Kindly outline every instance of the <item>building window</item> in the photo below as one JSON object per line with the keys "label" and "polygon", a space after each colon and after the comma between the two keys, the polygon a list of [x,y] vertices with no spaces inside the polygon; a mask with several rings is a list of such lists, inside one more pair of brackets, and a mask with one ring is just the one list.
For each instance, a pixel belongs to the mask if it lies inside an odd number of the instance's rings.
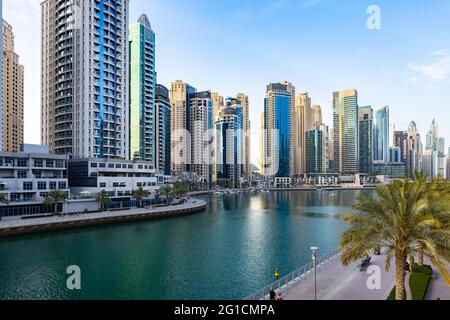
{"label": "building window", "polygon": [[56,190],[57,186],[57,183],[55,182],[50,182],[49,185],[49,189],[52,190]]}
{"label": "building window", "polygon": [[133,169],[133,165],[128,165],[128,169]]}
{"label": "building window", "polygon": [[23,200],[25,201],[29,201],[33,200],[33,194],[24,194],[23,196]]}
{"label": "building window", "polygon": [[38,190],[46,190],[47,186],[46,182],[44,181],[39,181],[38,184]]}
{"label": "building window", "polygon": [[46,163],[46,167],[49,168],[53,168],[54,166],[54,161],[50,160],[47,160]]}
{"label": "building window", "polygon": [[91,163],[90,167],[91,165],[91,168],[97,168],[98,167],[97,163]]}
{"label": "building window", "polygon": [[115,168],[118,169],[122,168],[121,164],[116,164]]}
{"label": "building window", "polygon": [[28,191],[34,190],[33,189],[33,183],[31,182],[26,181],[28,182],[23,182],[23,190]]}
{"label": "building window", "polygon": [[58,189],[62,190],[67,189],[66,182],[59,182],[58,185]]}
{"label": "building window", "polygon": [[41,198],[46,198],[48,196],[48,192],[42,192],[39,194]]}
{"label": "building window", "polygon": [[27,171],[18,171],[18,179],[26,179],[27,177]]}
{"label": "building window", "polygon": [[99,188],[106,188],[106,183],[102,182],[103,183],[99,183]]}
{"label": "building window", "polygon": [[108,168],[114,168],[114,164],[110,163],[112,164],[108,164]]}
{"label": "building window", "polygon": [[106,164],[104,163],[100,163],[99,166],[101,168],[105,168],[106,166]]}
{"label": "building window", "polygon": [[43,161],[41,160],[34,160],[34,167],[42,168],[43,166]]}
{"label": "building window", "polygon": [[27,160],[25,159],[18,159],[17,162],[17,166],[20,167],[27,167]]}
{"label": "building window", "polygon": [[11,195],[11,201],[19,201],[20,199],[20,194],[14,193],[12,194]]}

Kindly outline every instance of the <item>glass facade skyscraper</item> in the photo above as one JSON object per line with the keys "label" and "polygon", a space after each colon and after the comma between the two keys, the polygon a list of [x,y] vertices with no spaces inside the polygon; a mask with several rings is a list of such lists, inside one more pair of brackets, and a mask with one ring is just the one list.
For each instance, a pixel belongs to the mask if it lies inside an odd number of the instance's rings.
{"label": "glass facade skyscraper", "polygon": [[376,123],[374,131],[374,160],[378,161],[382,161],[388,164],[389,160],[390,130],[390,120],[389,107],[387,106],[380,109],[376,111]]}
{"label": "glass facade skyscraper", "polygon": [[306,173],[309,174],[319,173],[323,173],[323,160],[324,154],[323,150],[324,142],[323,143],[324,137],[324,131],[317,129],[306,131]]}
{"label": "glass facade skyscraper", "polygon": [[42,13],[41,96],[41,139],[43,144],[48,145],[50,152],[56,154],[66,154],[76,158],[92,157],[129,159],[129,80],[128,65],[129,61],[128,28],[129,0],[68,1],[46,0],[41,3]]}
{"label": "glass facade skyscraper", "polygon": [[239,187],[239,183],[241,174],[244,170],[244,133],[243,129],[244,125],[244,119],[241,105],[237,104],[231,104],[233,105],[228,105],[221,109],[218,119],[215,126],[216,130],[217,178],[217,182],[227,187]]}
{"label": "glass facade skyscraper", "polygon": [[295,87],[291,84],[287,82],[274,83],[267,86],[266,97],[264,103],[264,126],[266,133],[266,138],[265,173],[268,175],[278,177],[291,177],[292,169],[293,162],[291,157],[292,153],[292,131],[291,120],[295,105]]}
{"label": "glass facade skyscraper", "polygon": [[356,90],[352,89],[333,93],[333,110],[334,140],[333,147],[334,151],[333,168],[333,172],[344,174],[355,174],[359,172],[359,166],[358,119],[358,94]]}
{"label": "glass facade skyscraper", "polygon": [[155,33],[152,31],[150,23],[145,13],[139,18],[138,22],[130,26],[130,155],[133,159],[140,160],[144,160],[156,164],[157,141],[156,140],[156,119],[155,96],[156,84],[155,57]]}
{"label": "glass facade skyscraper", "polygon": [[155,100],[156,110],[156,169],[164,174],[169,175],[171,171],[170,168],[171,161],[170,146],[171,141],[170,126],[171,116],[169,94],[169,90],[162,85],[158,84],[156,87],[156,96]]}

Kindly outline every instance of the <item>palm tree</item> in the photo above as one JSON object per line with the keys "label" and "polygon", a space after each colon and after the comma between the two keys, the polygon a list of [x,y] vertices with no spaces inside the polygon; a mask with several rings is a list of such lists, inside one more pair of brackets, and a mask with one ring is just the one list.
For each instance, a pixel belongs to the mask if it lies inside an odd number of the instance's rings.
{"label": "palm tree", "polygon": [[150,194],[148,190],[144,189],[141,185],[137,190],[134,191],[133,197],[138,201],[139,201],[139,206],[142,207],[143,207],[143,201],[144,199],[149,197]]}
{"label": "palm tree", "polygon": [[[343,217],[350,225],[350,229],[342,234],[340,244],[342,254],[341,259],[345,266],[368,255],[373,250],[379,247],[386,249],[386,270],[389,270],[391,259],[395,258],[396,276],[396,300],[403,300],[405,296],[405,278],[404,267],[408,257],[415,257],[421,250],[439,270],[444,277],[448,280],[447,264],[450,260],[450,227],[441,223],[442,219],[436,214],[435,209],[449,208],[449,197],[438,198],[435,194],[436,190],[449,192],[448,185],[436,180],[429,184],[423,179],[418,179],[412,182],[405,179],[393,182],[388,185],[378,186],[374,198],[364,195],[360,196],[354,208],[360,210],[361,214]],[[449,210],[440,211],[439,216],[447,216],[448,220]],[[430,203],[432,198],[435,203]]]}
{"label": "palm tree", "polygon": [[176,182],[174,186],[174,192],[175,196],[182,198],[183,197],[188,193],[188,187],[186,183],[178,182]]}
{"label": "palm tree", "polygon": [[169,205],[171,203],[171,199],[170,198],[174,191],[172,185],[167,184],[163,186],[162,186],[160,190],[161,195],[165,196],[167,204]]}
{"label": "palm tree", "polygon": [[4,194],[0,194],[0,204],[4,204],[7,205],[9,204],[9,200],[8,200],[6,195]]}
{"label": "palm tree", "polygon": [[58,204],[65,201],[67,198],[67,194],[64,192],[60,190],[53,190],[49,192],[44,201],[44,203],[50,205],[54,205],[55,210],[54,213],[56,216],[58,213]]}
{"label": "palm tree", "polygon": [[100,205],[101,211],[106,211],[106,204],[110,202],[111,201],[108,192],[105,190],[100,191],[102,192],[97,193],[96,200]]}

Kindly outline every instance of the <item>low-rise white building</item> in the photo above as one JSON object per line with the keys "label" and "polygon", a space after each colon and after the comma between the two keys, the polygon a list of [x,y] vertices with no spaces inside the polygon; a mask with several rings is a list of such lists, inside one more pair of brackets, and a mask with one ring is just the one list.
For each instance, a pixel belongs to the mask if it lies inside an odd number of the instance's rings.
{"label": "low-rise white building", "polygon": [[67,176],[67,156],[61,155],[50,155],[46,146],[24,144],[21,148],[21,152],[7,153],[9,152],[0,152],[0,194],[4,195],[13,206],[22,203],[30,204],[42,202],[51,190],[60,190],[66,192],[69,197],[70,193]]}
{"label": "low-rise white building", "polygon": [[94,196],[103,190],[107,191],[112,198],[131,197],[136,189],[142,187],[151,193],[155,193],[159,189],[155,166],[149,162],[136,160],[131,161],[127,160],[90,158],[87,159],[73,159],[69,161],[68,171],[69,183],[72,194],[77,197],[85,197]]}

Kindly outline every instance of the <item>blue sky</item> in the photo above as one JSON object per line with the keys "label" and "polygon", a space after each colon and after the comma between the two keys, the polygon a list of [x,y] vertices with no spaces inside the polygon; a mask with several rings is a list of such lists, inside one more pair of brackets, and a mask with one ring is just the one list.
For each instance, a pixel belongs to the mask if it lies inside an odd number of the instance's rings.
{"label": "blue sky", "polygon": [[[425,136],[434,117],[438,120],[441,135],[450,141],[449,111],[450,103],[450,1],[446,0],[269,0],[152,0],[130,0],[131,21],[135,21],[143,11],[148,15],[157,37],[157,60],[158,82],[167,85],[175,79],[183,79],[200,90],[215,90],[226,96],[242,91],[250,96],[253,131],[258,131],[266,84],[286,80],[294,83],[298,91],[309,91],[314,104],[322,105],[326,123],[331,125],[331,96],[333,91],[355,87],[359,92],[359,105],[373,105],[375,109],[389,104],[391,108],[391,122],[397,124],[397,129],[405,129],[411,120],[415,120],[421,132]],[[13,25],[16,36],[16,50],[25,66],[26,142],[39,143],[39,92],[40,0],[4,0],[4,17]],[[381,30],[369,30],[366,26],[368,15],[366,11],[369,5],[378,5],[381,10]],[[258,141],[257,132],[253,140],[253,161],[257,161]]]}

